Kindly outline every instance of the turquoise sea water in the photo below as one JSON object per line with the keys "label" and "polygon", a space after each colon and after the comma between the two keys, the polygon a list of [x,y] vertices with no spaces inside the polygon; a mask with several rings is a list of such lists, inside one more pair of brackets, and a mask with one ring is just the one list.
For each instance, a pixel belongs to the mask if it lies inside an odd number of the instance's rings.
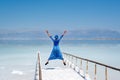
{"label": "turquoise sea water", "polygon": [[[49,40],[1,40],[0,43],[0,80],[33,80],[34,76],[34,72],[35,64],[37,58],[37,54],[39,50],[40,51],[41,59],[41,63],[43,68],[46,67],[44,64],[49,56],[50,53],[52,48],[52,42]],[[62,52],[66,52],[75,55],[85,58],[86,58],[100,62],[114,67],[120,68],[120,64],[119,60],[120,56],[120,41],[118,40],[81,40],[63,40],[62,42],[61,40],[60,47]],[[48,66],[53,66],[51,61]],[[57,63],[59,62],[59,64],[62,65],[62,63],[63,62],[56,61]],[[117,75],[120,73],[116,73]]]}

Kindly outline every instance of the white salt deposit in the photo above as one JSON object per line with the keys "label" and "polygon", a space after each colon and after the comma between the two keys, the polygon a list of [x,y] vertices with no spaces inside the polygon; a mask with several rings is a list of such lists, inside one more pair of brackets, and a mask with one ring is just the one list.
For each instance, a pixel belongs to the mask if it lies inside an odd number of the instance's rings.
{"label": "white salt deposit", "polygon": [[11,72],[12,74],[23,75],[23,72],[22,71],[14,70]]}
{"label": "white salt deposit", "polygon": [[42,76],[43,80],[84,80],[77,72],[70,68],[45,68],[47,69],[42,69]]}

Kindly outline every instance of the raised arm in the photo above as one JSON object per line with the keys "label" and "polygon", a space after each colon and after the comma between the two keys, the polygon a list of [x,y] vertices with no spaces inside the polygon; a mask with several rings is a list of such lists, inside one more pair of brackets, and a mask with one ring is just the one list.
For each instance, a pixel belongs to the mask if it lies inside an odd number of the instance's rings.
{"label": "raised arm", "polygon": [[47,29],[46,31],[47,35],[50,37],[51,36],[48,31]]}
{"label": "raised arm", "polygon": [[63,37],[65,35],[67,31],[65,30],[63,34],[62,33]]}
{"label": "raised arm", "polygon": [[49,37],[53,42],[54,40],[48,31],[47,29],[46,32]]}
{"label": "raised arm", "polygon": [[60,40],[61,40],[64,35],[65,35],[67,31],[65,30],[63,34],[61,35]]}

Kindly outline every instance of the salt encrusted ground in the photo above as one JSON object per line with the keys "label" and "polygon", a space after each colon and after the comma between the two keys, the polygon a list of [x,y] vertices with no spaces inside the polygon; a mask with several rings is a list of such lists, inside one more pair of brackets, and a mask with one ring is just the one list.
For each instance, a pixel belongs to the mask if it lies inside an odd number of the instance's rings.
{"label": "salt encrusted ground", "polygon": [[43,80],[84,80],[77,72],[70,68],[45,68],[43,69],[42,70],[42,76]]}

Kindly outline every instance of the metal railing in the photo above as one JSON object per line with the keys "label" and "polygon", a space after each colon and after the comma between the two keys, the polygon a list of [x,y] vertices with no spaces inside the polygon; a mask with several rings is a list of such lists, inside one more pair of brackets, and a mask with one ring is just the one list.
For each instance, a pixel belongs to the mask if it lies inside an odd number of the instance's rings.
{"label": "metal railing", "polygon": [[[71,61],[71,62],[75,62],[74,63],[77,67],[77,63],[81,63],[80,64],[79,68],[80,66],[80,69],[82,69],[83,63],[83,61],[86,61],[86,74],[88,74],[88,63],[93,63],[94,65],[94,80],[97,80],[97,76],[96,78],[97,72],[97,65],[105,67],[104,73],[105,71],[104,75],[105,73],[105,80],[108,80],[108,68],[116,71],[120,72],[120,69],[118,68],[113,67],[99,62],[87,59],[76,56],[71,54],[65,53],[63,52],[64,57]],[[79,62],[78,61],[79,59]]]}
{"label": "metal railing", "polygon": [[34,80],[42,80],[42,73],[41,69],[40,58],[39,54],[38,52],[38,57],[36,63],[35,73]]}

